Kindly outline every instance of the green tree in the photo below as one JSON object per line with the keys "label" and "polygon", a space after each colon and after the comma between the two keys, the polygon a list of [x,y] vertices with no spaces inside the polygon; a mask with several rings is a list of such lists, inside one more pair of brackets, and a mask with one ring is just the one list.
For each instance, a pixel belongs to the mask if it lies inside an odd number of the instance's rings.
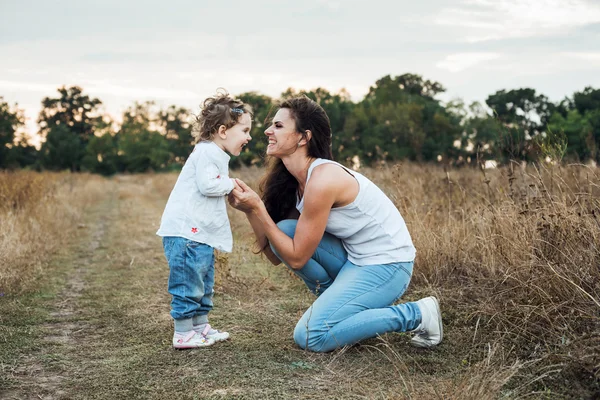
{"label": "green tree", "polygon": [[109,134],[106,134],[101,136],[95,136],[91,139],[86,147],[85,154],[83,158],[83,167],[88,171],[105,175],[111,175],[119,171],[119,161],[117,143],[116,137]]}
{"label": "green tree", "polygon": [[[379,137],[379,147],[375,148],[378,159],[389,160],[394,160],[409,159],[413,160],[422,159],[424,147],[427,139],[423,124],[423,106],[415,103],[404,103],[402,104],[387,104],[381,105],[374,110],[374,135]],[[361,140],[365,146],[369,146],[369,142]]]}
{"label": "green tree", "polygon": [[435,101],[434,97],[439,94],[445,92],[445,88],[440,83],[433,81],[425,80],[419,75],[407,73],[393,78],[389,75],[377,80],[374,86],[370,87],[369,91],[365,99],[373,102],[377,104],[396,103],[402,103],[414,101],[426,100]]}
{"label": "green tree", "polygon": [[587,87],[581,92],[576,92],[573,97],[573,103],[571,108],[576,108],[580,115],[585,115],[586,112],[591,111],[600,110],[600,89],[594,89],[591,87]]}
{"label": "green tree", "polygon": [[78,171],[81,164],[81,160],[84,152],[84,147],[82,146],[80,137],[76,135],[64,124],[58,124],[50,128],[46,135],[46,140],[43,144],[40,151],[41,159],[41,163],[44,168],[51,170],[61,170],[68,169],[72,171]]}
{"label": "green tree", "polygon": [[[378,156],[374,152],[379,144],[377,135],[373,130],[373,124],[371,120],[369,107],[362,102],[354,107],[352,113],[346,117],[343,129],[343,134],[336,140],[335,145],[337,156],[341,160],[350,160],[356,156],[364,162],[369,163],[373,162]],[[374,143],[361,144],[361,139],[373,137]]]}
{"label": "green tree", "polygon": [[463,130],[461,137],[460,151],[461,155],[465,161],[469,162],[492,160],[498,160],[501,156],[501,149],[503,145],[503,133],[505,129],[499,120],[489,113],[481,103],[474,102],[469,106],[469,110],[462,122]]}
{"label": "green tree", "polygon": [[502,90],[488,96],[486,103],[494,111],[495,115],[504,126],[501,149],[501,154],[504,159],[510,158],[528,160],[534,160],[538,158],[538,147],[532,139],[546,130],[547,124],[556,107],[553,103],[549,102],[545,95],[539,94],[533,89],[525,88],[508,91]]}
{"label": "green tree", "polygon": [[504,90],[498,91],[494,94],[489,96],[486,101],[487,105],[493,110],[500,121],[509,126],[521,128],[528,137],[533,137],[544,130],[550,117],[557,107],[547,99],[546,95],[536,94],[536,89],[524,88],[508,91]]}
{"label": "green tree", "polygon": [[423,79],[420,75],[405,74],[394,78],[388,75],[378,80],[361,103],[371,125],[363,134],[368,131],[374,137],[361,140],[367,160],[374,161],[407,157],[420,161],[435,161],[440,155],[448,157],[454,155],[453,143],[461,134],[460,120],[445,110],[435,97],[445,90],[440,83]]}
{"label": "green tree", "polygon": [[[53,132],[54,136],[67,140],[68,145],[60,146],[55,143],[50,150],[42,146],[44,165],[48,168],[56,169],[65,163],[58,161],[63,158],[69,160],[70,168],[74,171],[80,170],[82,158],[85,153],[85,148],[90,140],[94,137],[94,128],[102,118],[99,112],[100,100],[84,95],[82,89],[77,86],[68,87],[62,87],[58,89],[59,97],[55,98],[46,97],[42,101],[42,110],[39,115],[38,120],[40,128],[40,135],[48,140],[49,135]],[[79,149],[69,154],[55,154],[55,152],[64,149],[75,150],[70,147],[78,143]],[[51,159],[60,162],[56,166],[48,165]],[[75,137],[67,139],[69,134]],[[57,130],[58,125],[62,128]]]}
{"label": "green tree", "polygon": [[[589,138],[590,147],[593,140],[595,154],[595,161],[600,165],[600,108],[595,110],[587,111],[585,117],[592,129],[591,138]],[[593,157],[592,152],[589,156]]]}
{"label": "green tree", "polygon": [[147,102],[142,104],[138,103],[124,112],[123,118],[123,122],[117,135],[117,139],[119,154],[120,169],[129,172],[145,172],[151,170],[161,170],[166,168],[171,155],[168,142],[164,135],[152,128],[156,126],[157,117],[156,113],[153,109],[155,103]]}
{"label": "green tree", "polygon": [[86,147],[82,162],[82,168],[88,171],[105,175],[111,175],[119,171],[120,166],[118,152],[118,142],[116,134],[113,130],[113,121],[107,118],[104,118],[96,123],[95,134],[89,141]]}
{"label": "green tree", "polygon": [[7,168],[13,168],[18,166],[17,154],[15,150],[15,142],[18,130],[24,126],[24,116],[22,111],[15,106],[13,110],[8,103],[4,102],[2,97],[0,97],[0,169]]}
{"label": "green tree", "polygon": [[17,141],[11,151],[13,155],[15,161],[15,165],[18,166],[27,168],[28,167],[34,167],[39,168],[39,152],[35,146],[29,144],[25,136],[21,136]]}
{"label": "green tree", "polygon": [[568,112],[566,118],[557,112],[552,115],[548,125],[548,131],[551,133],[564,133],[568,144],[566,156],[572,160],[583,161],[591,158],[595,160],[598,149],[598,145],[594,139],[594,134],[592,126],[586,117],[581,115],[577,109],[573,109]]}
{"label": "green tree", "polygon": [[168,144],[170,156],[168,163],[171,166],[176,166],[181,169],[193,149],[193,139],[191,135],[192,129],[191,121],[192,117],[191,112],[185,108],[172,105],[165,110],[158,111],[156,120],[158,124],[159,129],[166,139]]}

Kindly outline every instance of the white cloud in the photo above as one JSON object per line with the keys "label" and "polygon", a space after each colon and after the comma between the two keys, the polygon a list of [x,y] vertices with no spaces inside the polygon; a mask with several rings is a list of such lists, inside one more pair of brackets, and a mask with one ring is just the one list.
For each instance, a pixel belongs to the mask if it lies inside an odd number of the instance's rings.
{"label": "white cloud", "polygon": [[0,80],[0,90],[6,90],[11,91],[13,90],[31,92],[41,92],[41,93],[53,91],[58,87],[54,84],[43,84],[30,82],[8,81],[4,80]]}
{"label": "white cloud", "polygon": [[478,42],[492,40],[552,35],[577,27],[600,22],[600,3],[593,4],[584,0],[462,0],[461,6],[442,9],[433,21],[437,24],[455,27],[462,30],[464,40],[471,42]]}
{"label": "white cloud", "polygon": [[460,72],[466,69],[471,68],[487,61],[499,59],[501,55],[497,53],[459,53],[449,55],[443,60],[437,63],[435,67],[448,70],[451,72]]}
{"label": "white cloud", "polygon": [[592,63],[592,65],[600,66],[600,52],[565,52],[560,55],[566,58],[587,61]]}
{"label": "white cloud", "polygon": [[135,99],[153,98],[156,99],[179,99],[180,101],[193,100],[198,99],[199,95],[193,91],[187,90],[177,90],[161,87],[151,87],[145,86],[141,87],[129,86],[115,84],[105,80],[82,80],[81,84],[85,89],[87,91],[100,94],[109,94],[121,97],[125,97]]}
{"label": "white cloud", "polygon": [[340,9],[341,7],[342,6],[340,1],[330,0],[318,0],[318,3],[325,6],[326,7],[330,10],[332,11],[336,11]]}

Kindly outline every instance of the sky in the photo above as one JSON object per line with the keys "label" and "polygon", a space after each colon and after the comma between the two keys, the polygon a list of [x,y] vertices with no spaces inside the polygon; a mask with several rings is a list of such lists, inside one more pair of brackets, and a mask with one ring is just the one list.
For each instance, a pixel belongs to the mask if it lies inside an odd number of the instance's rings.
{"label": "sky", "polygon": [[174,104],[196,110],[201,101],[222,86],[234,95],[253,90],[276,98],[289,87],[308,90],[320,87],[336,92],[343,88],[358,102],[380,77],[414,73],[441,83],[447,91],[438,97],[442,101],[460,98],[468,104],[474,101],[485,102],[487,96],[503,89],[533,88],[556,102],[588,86],[600,88],[600,0],[390,0],[321,0],[285,1],[265,0],[161,1],[115,0],[82,1],[0,0],[0,95],[10,104],[25,110],[28,132],[34,133],[42,98],[57,96],[56,88],[63,85],[80,85],[85,93],[102,101],[104,111],[116,118],[136,101],[152,100],[163,106]]}

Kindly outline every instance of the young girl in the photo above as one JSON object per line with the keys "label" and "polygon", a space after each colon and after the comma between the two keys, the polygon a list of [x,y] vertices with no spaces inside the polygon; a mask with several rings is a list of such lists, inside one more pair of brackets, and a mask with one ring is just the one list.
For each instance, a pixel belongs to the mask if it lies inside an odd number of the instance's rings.
{"label": "young girl", "polygon": [[232,251],[232,235],[227,214],[225,197],[234,189],[234,180],[228,177],[229,154],[237,156],[251,139],[250,133],[252,112],[249,106],[225,93],[218,93],[213,97],[206,98],[202,106],[201,113],[196,118],[196,125],[192,134],[196,140],[195,148],[186,162],[169,197],[157,235],[161,236],[166,257],[170,270],[168,290],[172,297],[170,313],[174,320],[173,347],[179,349],[204,347],[229,338],[229,334],[212,328],[208,322],[208,314],[214,306],[212,302],[214,279],[214,248],[226,252]]}

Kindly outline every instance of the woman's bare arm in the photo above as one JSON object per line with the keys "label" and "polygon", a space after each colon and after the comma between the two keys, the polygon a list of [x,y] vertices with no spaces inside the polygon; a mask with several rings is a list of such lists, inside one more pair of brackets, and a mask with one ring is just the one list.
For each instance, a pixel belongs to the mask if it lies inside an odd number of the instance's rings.
{"label": "woman's bare arm", "polygon": [[298,220],[295,234],[292,239],[279,229],[268,213],[264,204],[258,195],[242,181],[238,181],[239,186],[234,189],[230,198],[232,206],[246,213],[260,244],[265,245],[267,239],[282,259],[293,269],[301,269],[314,253],[325,231],[329,214],[333,206],[347,195],[349,185],[356,185],[355,179],[340,168],[335,166],[327,171],[325,166],[316,167],[304,193],[304,209]]}
{"label": "woman's bare arm", "polygon": [[262,223],[250,213],[251,207],[256,207],[262,203],[259,196],[241,180],[235,179],[234,182],[234,190],[228,196],[228,200],[231,206],[245,213],[252,228],[258,245],[260,250],[273,265],[278,265],[282,262],[273,252],[270,246]]}
{"label": "woman's bare arm", "polygon": [[254,232],[258,245],[262,252],[273,265],[280,265],[281,261],[273,252],[270,246],[266,235],[260,220],[250,213],[246,213],[249,222]]}
{"label": "woman's bare arm", "polygon": [[[239,182],[243,194],[234,189],[233,196],[242,202],[238,207],[247,213],[251,225],[256,226],[259,233],[263,232],[270,243],[277,251],[283,260],[293,269],[299,269],[303,267],[315,251],[324,233],[330,211],[336,200],[336,196],[343,187],[339,185],[335,175],[323,174],[314,174],[304,193],[304,209],[298,220],[294,238],[290,238],[278,228],[276,224],[269,215],[263,202],[254,198],[245,199],[247,190],[252,191],[243,182]],[[247,197],[255,197],[250,192]]]}

